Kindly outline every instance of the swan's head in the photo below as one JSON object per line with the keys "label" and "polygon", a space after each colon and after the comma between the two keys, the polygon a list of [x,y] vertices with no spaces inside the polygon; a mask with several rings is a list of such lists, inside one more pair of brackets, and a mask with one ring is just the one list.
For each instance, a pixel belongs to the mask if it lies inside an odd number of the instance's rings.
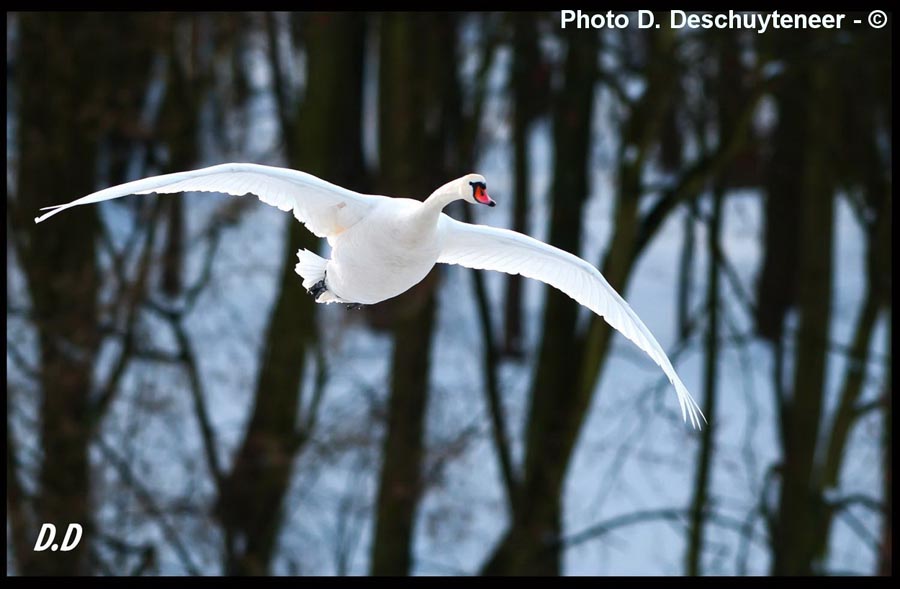
{"label": "swan's head", "polygon": [[459,184],[459,189],[461,197],[468,202],[475,204],[481,204],[493,207],[497,204],[488,195],[485,178],[481,175],[477,174],[469,174],[460,179]]}

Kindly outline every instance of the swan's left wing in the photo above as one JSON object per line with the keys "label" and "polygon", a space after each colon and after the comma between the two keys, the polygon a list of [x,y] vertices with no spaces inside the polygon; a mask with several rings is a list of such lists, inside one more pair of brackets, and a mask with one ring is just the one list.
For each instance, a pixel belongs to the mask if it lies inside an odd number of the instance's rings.
{"label": "swan's left wing", "polygon": [[627,303],[609,284],[597,268],[579,257],[520,233],[500,228],[462,223],[442,214],[441,220],[442,250],[438,262],[521,275],[544,282],[558,289],[604,318],[608,323],[643,350],[660,366],[675,388],[684,420],[689,416],[693,426],[699,428],[702,412],[678,376],[664,351],[653,335]]}
{"label": "swan's left wing", "polygon": [[384,197],[361,194],[336,185],[302,171],[248,163],[227,163],[196,170],[150,177],[107,188],[65,204],[43,208],[48,211],[34,221],[41,222],[71,207],[110,200],[134,194],[193,192],[217,192],[238,196],[254,193],[262,202],[284,211],[292,211],[295,217],[317,236],[331,238],[339,234],[360,220]]}

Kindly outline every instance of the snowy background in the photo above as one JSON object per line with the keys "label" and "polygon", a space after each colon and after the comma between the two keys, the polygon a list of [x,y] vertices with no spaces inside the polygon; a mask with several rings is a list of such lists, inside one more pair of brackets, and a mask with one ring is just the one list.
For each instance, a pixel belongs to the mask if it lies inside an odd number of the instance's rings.
{"label": "snowy background", "polygon": [[[328,373],[317,429],[294,463],[272,574],[367,575],[393,343],[389,333],[372,331],[359,314],[334,305],[318,309],[322,366],[305,371],[308,388],[320,367]],[[431,476],[414,522],[413,575],[476,575],[507,527],[508,517],[482,388],[480,335],[471,283],[473,270],[448,266],[441,273],[427,412],[425,470]],[[100,446],[112,446],[157,505],[168,506],[166,518],[202,574],[221,574],[221,533],[205,511],[215,499],[184,370],[152,361],[131,363],[91,451],[96,526],[110,535],[158,547],[158,574],[185,574],[184,562],[158,518],[149,517]],[[562,496],[564,538],[628,514],[687,508],[691,500],[700,437],[681,421],[674,392],[656,365],[623,337],[616,336],[575,449]],[[756,516],[767,470],[780,460],[772,379],[772,346],[753,335],[753,319],[729,280],[722,277],[722,349],[718,374],[719,405],[714,416],[716,444],[711,473],[710,503],[720,517],[707,525],[702,570],[712,575],[766,575],[771,569],[771,554],[763,520]],[[247,425],[266,321],[276,293],[288,215],[253,201],[236,224],[225,229],[208,281],[185,325],[197,358],[220,455],[229,463]],[[670,215],[638,262],[624,296],[667,351],[688,389],[701,400],[703,355],[701,329],[679,347],[675,317],[679,263],[688,207],[683,205]],[[684,573],[685,521],[650,518],[571,545],[562,553],[564,575],[678,575]],[[251,36],[246,56],[252,95],[240,117],[247,132],[235,151],[224,151],[211,137],[212,116],[202,117],[201,166],[233,160],[282,165],[269,62],[262,39]],[[598,266],[612,236],[618,108],[613,95],[605,89],[595,92],[589,195],[583,219],[582,257]],[[486,141],[477,165],[499,206],[474,210],[476,222],[509,228],[512,184],[509,99],[504,91],[510,54],[502,49],[493,68],[485,111]],[[865,231],[844,198],[836,198],[831,340],[839,347],[849,345],[865,293]],[[41,451],[35,427],[41,395],[20,358],[38,363],[35,327],[20,315],[7,312],[7,344],[8,423],[22,448]],[[722,245],[744,291],[753,294],[762,259],[765,212],[761,189],[731,190],[723,205]],[[525,288],[524,357],[504,360],[498,371],[515,460],[521,459],[529,390],[539,342],[545,286],[529,280]],[[827,559],[827,571],[869,575],[876,567],[881,518],[869,509],[853,507],[850,518],[837,518]],[[881,416],[874,411],[854,426],[840,479],[840,494],[881,498]],[[541,118],[530,131],[531,193],[526,232],[541,240],[547,238],[552,142],[550,121]],[[228,196],[186,193],[186,283],[200,274],[206,254],[203,232]],[[882,314],[874,333],[861,403],[876,400],[886,386],[888,314]],[[703,306],[707,272],[706,225],[697,222],[690,307]],[[113,238],[125,240],[136,223],[134,204],[126,199],[99,207]],[[28,295],[15,250],[7,245],[8,310],[28,307]],[[838,350],[828,356],[825,414],[834,409],[848,358]],[[7,190],[15,192],[16,107],[8,76]],[[141,333],[158,348],[175,350],[174,335],[149,313],[140,323]],[[375,161],[376,106],[370,74],[364,114],[367,159]],[[502,317],[504,275],[484,275],[494,318]],[[108,373],[118,349],[110,342],[95,367],[99,380]],[[764,100],[755,115],[759,128],[772,123]],[[16,49],[16,21],[8,18],[8,51]],[[697,200],[700,212],[710,211],[711,197],[705,192]],[[27,470],[20,475],[24,487],[34,489],[37,483]],[[16,572],[8,547],[8,573]],[[149,174],[136,165],[134,178]]]}

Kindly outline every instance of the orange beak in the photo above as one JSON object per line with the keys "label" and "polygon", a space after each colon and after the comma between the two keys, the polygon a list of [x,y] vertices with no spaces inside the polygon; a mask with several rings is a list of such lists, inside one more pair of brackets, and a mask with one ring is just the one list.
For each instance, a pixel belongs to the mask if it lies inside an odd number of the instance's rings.
{"label": "orange beak", "polygon": [[474,196],[479,203],[493,207],[497,204],[490,198],[485,188],[481,186],[476,186]]}

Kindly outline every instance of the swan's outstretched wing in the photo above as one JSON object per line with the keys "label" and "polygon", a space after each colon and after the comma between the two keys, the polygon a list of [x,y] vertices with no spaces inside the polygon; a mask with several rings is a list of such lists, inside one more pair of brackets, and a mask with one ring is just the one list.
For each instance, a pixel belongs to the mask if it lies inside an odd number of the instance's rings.
{"label": "swan's outstretched wing", "polygon": [[660,366],[675,388],[684,418],[689,416],[693,426],[699,428],[703,414],[678,376],[663,349],[635,312],[609,284],[598,269],[579,257],[517,232],[488,226],[463,223],[444,215],[441,219],[442,249],[438,262],[521,275],[544,282],[558,289],[604,318],[608,323],[643,350]]}
{"label": "swan's outstretched wing", "polygon": [[248,163],[228,163],[197,170],[150,177],[107,188],[65,204],[45,208],[48,212],[35,219],[36,224],[66,209],[80,205],[100,202],[134,194],[193,192],[219,192],[234,195],[254,194],[263,202],[285,211],[292,210],[295,217],[318,237],[330,237],[340,233],[364,217],[381,197],[360,194],[335,185],[309,174],[294,170]]}

